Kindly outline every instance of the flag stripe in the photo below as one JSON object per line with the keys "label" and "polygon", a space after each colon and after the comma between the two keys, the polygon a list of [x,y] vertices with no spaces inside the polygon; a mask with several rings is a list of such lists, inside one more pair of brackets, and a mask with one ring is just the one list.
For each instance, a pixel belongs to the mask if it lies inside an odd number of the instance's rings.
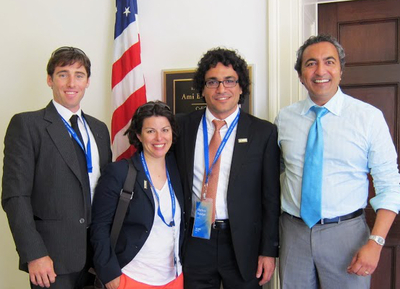
{"label": "flag stripe", "polygon": [[123,104],[127,99],[130,96],[145,85],[144,79],[141,67],[141,65],[139,65],[127,74],[123,80],[114,87],[112,92],[113,96],[114,110]]}
{"label": "flag stripe", "polygon": [[130,146],[125,152],[121,153],[119,157],[118,156],[118,160],[122,159],[126,159],[131,157],[134,153],[136,151],[133,146]]}
{"label": "flag stripe", "polygon": [[122,57],[113,64],[112,84],[112,88],[114,88],[118,83],[122,81],[127,74],[133,69],[139,65],[140,65],[140,42],[138,42],[130,47],[123,55]]}
{"label": "flag stripe", "polygon": [[[138,90],[126,100],[124,104],[118,107],[113,113],[111,129],[112,131],[112,140],[113,142],[117,133],[126,126],[126,124],[130,122],[132,118],[133,114],[137,107],[146,102],[146,93],[144,85],[142,88]],[[135,108],[133,112],[132,113],[132,108]]]}
{"label": "flag stripe", "polygon": [[132,155],[134,151],[134,147],[129,144],[128,138],[124,134],[130,124],[131,118],[136,110],[141,104],[146,103],[146,91],[144,78],[141,65],[141,59],[140,38],[138,26],[137,10],[137,0],[116,0],[117,9],[116,14],[112,75],[111,84],[112,82],[113,111],[111,127],[111,133],[113,156],[113,160],[118,160]]}
{"label": "flag stripe", "polygon": [[130,46],[139,42],[139,36],[138,29],[136,24],[138,23],[134,22],[127,26],[123,33],[118,36],[114,41],[114,47],[113,62],[115,62],[120,59],[125,52],[126,51],[130,48]]}
{"label": "flag stripe", "polygon": [[[122,158],[122,154],[131,152],[130,148],[132,147],[133,148],[129,143],[128,141],[126,142],[114,142],[113,145],[112,149],[116,156],[117,154],[118,158]],[[129,122],[128,124],[116,134],[116,138],[119,139],[128,139],[127,136],[124,135],[125,132],[128,128],[130,124]]]}

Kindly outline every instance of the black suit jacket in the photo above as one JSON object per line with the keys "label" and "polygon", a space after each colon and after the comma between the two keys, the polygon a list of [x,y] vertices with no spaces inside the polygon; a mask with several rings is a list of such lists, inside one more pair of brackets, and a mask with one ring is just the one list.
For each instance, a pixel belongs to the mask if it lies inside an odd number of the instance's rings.
{"label": "black suit jacket", "polygon": [[[277,142],[277,130],[275,125],[241,111],[236,134],[227,195],[227,202],[234,249],[240,272],[245,280],[255,278],[257,263],[259,255],[275,257],[278,255],[278,242],[279,237],[278,226],[280,210],[279,158],[280,154]],[[197,133],[204,111],[197,111],[178,118],[180,136],[175,149],[178,164],[184,188],[185,196],[186,223],[189,224],[190,213],[192,209],[194,155]],[[192,234],[192,228],[188,228],[187,234]]]}
{"label": "black suit jacket", "polygon": [[[137,152],[132,158],[135,167],[137,171],[137,175],[134,187],[134,194],[133,198],[130,202],[117,242],[115,250],[111,250],[110,237],[111,227],[117,206],[121,190],[124,184],[128,171],[128,162],[123,160],[109,164],[100,178],[97,186],[93,203],[92,212],[91,240],[94,250],[94,263],[97,274],[104,284],[114,279],[122,274],[121,269],[133,259],[143,246],[147,239],[152,228],[154,220],[155,208],[154,200],[152,192],[140,159],[140,155]],[[182,245],[183,241],[184,218],[183,215],[183,193],[179,174],[174,155],[167,154],[166,161],[168,170],[173,188],[178,202],[181,208],[180,244]],[[147,180],[147,188],[144,187],[144,180]]]}
{"label": "black suit jacket", "polygon": [[[10,227],[20,259],[20,269],[27,272],[27,262],[49,255],[54,263],[55,273],[60,274],[66,274],[82,270],[86,260],[87,229],[89,225],[85,217],[91,214],[87,210],[87,199],[83,187],[77,155],[73,145],[73,141],[52,102],[45,108],[38,111],[21,113],[14,116],[11,120],[6,133],[5,140],[3,175],[2,186],[2,206],[7,214]],[[106,125],[93,117],[85,115],[86,120],[95,138],[99,153],[101,168],[111,161],[110,138]]]}

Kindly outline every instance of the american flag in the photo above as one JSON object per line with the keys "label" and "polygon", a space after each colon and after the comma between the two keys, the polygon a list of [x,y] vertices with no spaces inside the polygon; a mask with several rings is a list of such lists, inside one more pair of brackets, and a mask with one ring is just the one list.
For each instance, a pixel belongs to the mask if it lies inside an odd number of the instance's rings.
{"label": "american flag", "polygon": [[146,102],[146,91],[144,78],[141,65],[141,56],[140,39],[138,25],[138,13],[137,0],[116,0],[116,8],[117,6],[114,41],[114,49],[112,73],[112,85],[113,111],[111,129],[113,160],[117,160],[130,157],[135,151],[134,147],[129,144],[128,138],[124,134],[137,107]]}

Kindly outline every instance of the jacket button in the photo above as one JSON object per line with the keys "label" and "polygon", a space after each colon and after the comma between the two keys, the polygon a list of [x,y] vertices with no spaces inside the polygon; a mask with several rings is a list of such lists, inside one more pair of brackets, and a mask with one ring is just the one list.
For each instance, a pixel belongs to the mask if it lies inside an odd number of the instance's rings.
{"label": "jacket button", "polygon": [[80,218],[82,219],[79,219],[79,223],[81,224],[85,223],[85,219],[84,218]]}

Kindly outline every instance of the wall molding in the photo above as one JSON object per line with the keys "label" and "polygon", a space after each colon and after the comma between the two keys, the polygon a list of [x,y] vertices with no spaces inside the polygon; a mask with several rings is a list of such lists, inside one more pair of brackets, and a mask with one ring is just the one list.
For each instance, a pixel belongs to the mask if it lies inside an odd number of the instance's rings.
{"label": "wall molding", "polygon": [[268,59],[267,57],[268,77],[267,81],[268,89],[268,120],[273,122],[280,109],[293,103],[305,98],[307,93],[299,81],[297,74],[294,69],[294,64],[296,60],[296,52],[303,42],[312,35],[316,35],[318,30],[318,4],[323,3],[354,1],[353,0],[268,0]]}

